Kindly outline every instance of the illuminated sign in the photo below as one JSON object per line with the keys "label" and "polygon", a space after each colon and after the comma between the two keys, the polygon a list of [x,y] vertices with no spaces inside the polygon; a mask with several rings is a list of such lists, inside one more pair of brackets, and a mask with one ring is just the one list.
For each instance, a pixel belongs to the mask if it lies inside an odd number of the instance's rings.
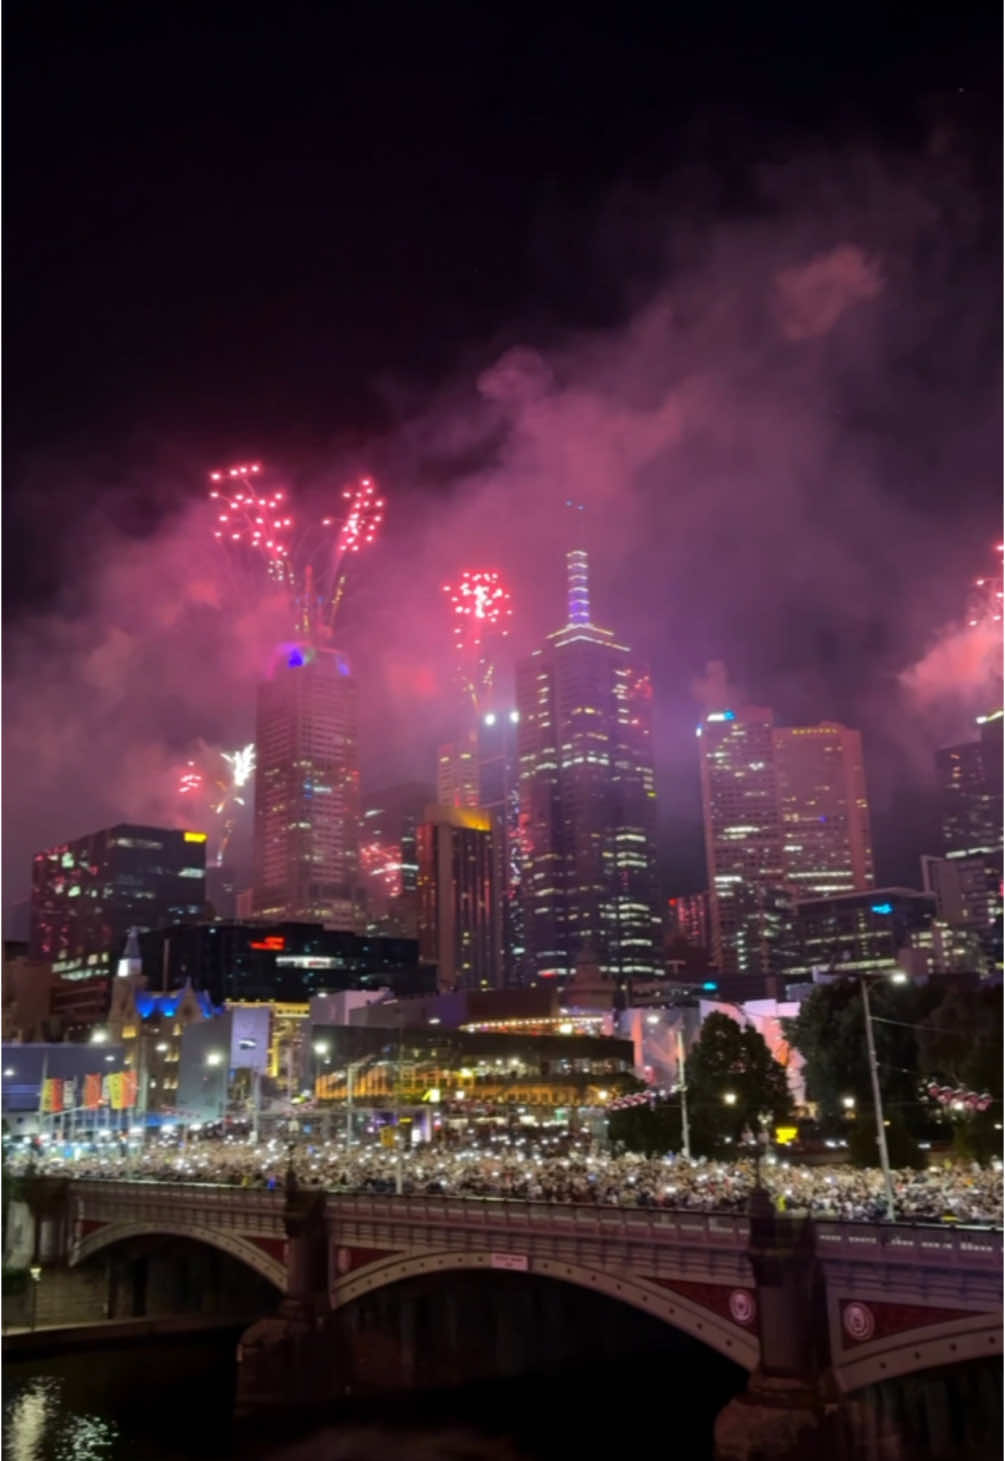
{"label": "illuminated sign", "polygon": [[273,951],[273,952],[285,950],[285,938],[282,936],[273,936],[269,935],[260,941],[252,941],[249,946],[252,950]]}
{"label": "illuminated sign", "polygon": [[705,719],[709,722],[714,722],[731,721],[735,719],[735,713],[731,709],[726,711],[709,713]]}
{"label": "illuminated sign", "polygon": [[871,905],[871,912],[882,915],[890,915],[893,911],[893,906],[889,902],[885,902]]}
{"label": "illuminated sign", "polygon": [[775,1128],[775,1139],[778,1144],[783,1145],[788,1145],[795,1141],[798,1135],[798,1128],[791,1126],[779,1126]]}
{"label": "illuminated sign", "polygon": [[184,831],[184,841],[188,843],[195,843],[199,844],[206,843],[208,834],[200,832],[190,831]]}

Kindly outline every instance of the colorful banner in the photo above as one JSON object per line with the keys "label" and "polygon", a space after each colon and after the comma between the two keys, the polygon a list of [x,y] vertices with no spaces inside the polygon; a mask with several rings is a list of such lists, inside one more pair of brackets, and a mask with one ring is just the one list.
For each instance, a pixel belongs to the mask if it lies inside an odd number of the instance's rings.
{"label": "colorful banner", "polygon": [[137,1076],[134,1069],[126,1069],[122,1075],[122,1098],[123,1108],[131,1109],[135,1106],[137,1093]]}
{"label": "colorful banner", "polygon": [[76,1082],[72,1079],[64,1079],[62,1082],[62,1109],[66,1111],[71,1111],[75,1109],[77,1105],[76,1092]]}
{"label": "colorful banner", "polygon": [[102,1077],[98,1074],[85,1075],[84,1082],[83,1104],[86,1110],[94,1110],[100,1108],[102,1096]]}
{"label": "colorful banner", "polygon": [[57,1112],[63,1109],[62,1103],[63,1083],[57,1079],[46,1079],[43,1084],[41,1096],[41,1110],[48,1113]]}

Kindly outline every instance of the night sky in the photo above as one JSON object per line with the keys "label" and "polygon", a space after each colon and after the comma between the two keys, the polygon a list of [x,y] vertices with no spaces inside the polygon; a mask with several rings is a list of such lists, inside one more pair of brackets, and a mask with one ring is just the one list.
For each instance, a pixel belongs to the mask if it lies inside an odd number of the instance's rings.
{"label": "night sky", "polygon": [[917,852],[931,849],[931,753],[997,694],[987,652],[956,642],[968,581],[991,564],[1000,521],[1000,33],[990,7],[783,9],[779,7],[635,7],[312,5],[124,8],[11,3],[6,11],[5,734],[4,909],[25,897],[32,850],[118,819],[169,816],[173,769],[197,739],[225,747],[252,738],[253,685],[272,632],[271,611],[221,572],[199,520],[208,467],[260,456],[306,504],[322,503],[356,471],[374,470],[389,500],[387,535],[352,588],[343,631],[366,697],[365,785],[431,773],[434,740],[451,729],[440,581],[461,566],[501,566],[513,582],[519,651],[560,622],[567,496],[585,502],[597,620],[619,629],[653,664],[665,890],[703,884],[693,729],[707,660],[725,660],[735,695],[774,706],[782,721],[840,718],[864,730],[880,878],[917,883]]}

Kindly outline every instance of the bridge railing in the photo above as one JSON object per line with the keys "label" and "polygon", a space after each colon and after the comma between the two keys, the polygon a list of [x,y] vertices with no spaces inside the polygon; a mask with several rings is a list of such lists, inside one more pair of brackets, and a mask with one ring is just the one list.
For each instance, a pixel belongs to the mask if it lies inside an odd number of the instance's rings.
{"label": "bridge railing", "polygon": [[[527,1231],[537,1229],[586,1235],[650,1238],[656,1241],[708,1244],[735,1249],[747,1246],[750,1225],[745,1214],[532,1201],[481,1196],[379,1195],[335,1192],[327,1195],[329,1215],[392,1224],[420,1221],[469,1228],[479,1226]],[[1003,1230],[987,1227],[872,1223],[813,1219],[816,1247],[822,1258],[923,1265],[1000,1268],[1003,1254]],[[281,1214],[284,1192],[219,1184],[87,1179],[71,1181],[73,1195],[94,1201],[124,1199],[143,1207],[172,1205],[202,1212]]]}
{"label": "bridge railing", "polygon": [[817,1253],[824,1259],[831,1258],[849,1261],[871,1261],[943,1268],[947,1266],[1001,1268],[1003,1247],[1001,1230],[965,1227],[953,1228],[930,1225],[870,1224],[817,1220],[814,1224]]}
{"label": "bridge railing", "polygon": [[649,1241],[710,1245],[736,1249],[747,1246],[749,1226],[746,1216],[723,1214],[533,1202],[496,1198],[457,1198],[419,1195],[406,1197],[335,1194],[328,1197],[328,1211],[331,1219],[393,1225],[416,1223],[451,1227],[499,1229],[528,1233],[545,1230],[549,1233]]}

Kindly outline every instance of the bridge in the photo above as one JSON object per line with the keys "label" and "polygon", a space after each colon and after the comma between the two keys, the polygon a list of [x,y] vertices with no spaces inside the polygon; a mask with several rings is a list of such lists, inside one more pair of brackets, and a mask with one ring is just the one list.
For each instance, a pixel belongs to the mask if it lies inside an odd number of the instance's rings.
{"label": "bridge", "polygon": [[[745,1215],[429,1196],[340,1195],[300,1189],[287,1193],[197,1185],[82,1181],[57,1183],[38,1207],[37,1243],[40,1262],[77,1266],[144,1235],[176,1235],[223,1251],[267,1280],[277,1292],[278,1313],[250,1330],[242,1347],[242,1385],[248,1404],[266,1372],[274,1396],[276,1365],[293,1364],[302,1394],[305,1343],[313,1346],[331,1318],[368,1294],[409,1279],[477,1270],[539,1276],[595,1291],[654,1316],[724,1355],[752,1376],[741,1423],[750,1428],[752,1406],[782,1391],[815,1412],[886,1379],[1002,1353],[1002,1233],[993,1230],[821,1221],[774,1213],[765,1199]],[[727,1437],[719,1450],[723,1457],[748,1453],[729,1449]]]}

